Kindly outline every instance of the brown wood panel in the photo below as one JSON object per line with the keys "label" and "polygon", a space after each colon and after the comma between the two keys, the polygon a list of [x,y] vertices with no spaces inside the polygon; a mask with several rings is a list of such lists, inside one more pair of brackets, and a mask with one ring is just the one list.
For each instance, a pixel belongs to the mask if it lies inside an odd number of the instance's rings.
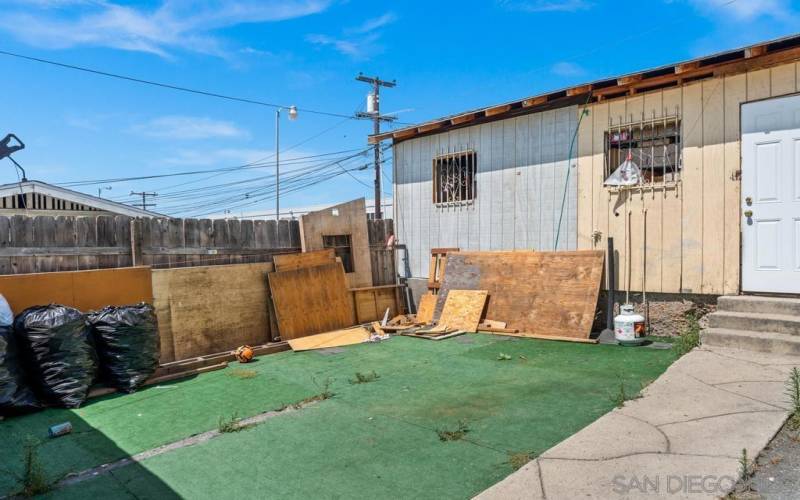
{"label": "brown wood panel", "polygon": [[389,309],[389,318],[392,318],[402,313],[401,307],[399,303],[398,285],[386,285],[382,286],[370,287],[349,290],[353,293],[353,298],[356,316],[356,323],[366,323],[374,321],[382,320],[387,309]]}
{"label": "brown wood panel", "polygon": [[323,250],[311,251],[307,252],[275,255],[273,261],[276,271],[280,272],[293,270],[302,268],[334,263],[335,261],[335,253],[333,249],[325,249]]}
{"label": "brown wood panel", "polygon": [[448,254],[447,271],[438,296],[437,315],[440,315],[450,290],[488,290],[489,297],[485,312],[486,316],[495,320],[507,322],[509,328],[536,335],[578,338],[588,338],[594,318],[603,267],[604,255],[602,251],[576,251],[572,252],[460,252]]}
{"label": "brown wood panel", "polygon": [[347,289],[342,264],[336,263],[268,274],[270,288],[276,312],[277,319],[282,339],[287,340],[343,328],[355,324],[352,296]]}
{"label": "brown wood panel", "polygon": [[143,302],[153,303],[153,296],[151,282],[151,270],[147,267],[26,274],[0,276],[0,292],[7,300],[16,314],[28,307],[53,303],[70,306],[83,311],[99,309],[108,305],[125,305]]}
{"label": "brown wood panel", "polygon": [[157,270],[153,270],[153,286],[154,304],[159,321],[162,341],[162,362],[189,358],[233,349],[243,344],[262,344],[269,341],[269,321],[267,303],[267,288],[264,275],[272,269],[272,263],[256,263],[218,266],[203,266]]}
{"label": "brown wood panel", "polygon": [[437,299],[436,295],[428,293],[421,296],[416,316],[417,321],[425,323],[429,323],[433,320]]}
{"label": "brown wood panel", "polygon": [[480,322],[486,301],[488,292],[485,290],[461,290],[449,289],[442,312],[439,318],[439,325],[449,328],[469,332],[475,332]]}

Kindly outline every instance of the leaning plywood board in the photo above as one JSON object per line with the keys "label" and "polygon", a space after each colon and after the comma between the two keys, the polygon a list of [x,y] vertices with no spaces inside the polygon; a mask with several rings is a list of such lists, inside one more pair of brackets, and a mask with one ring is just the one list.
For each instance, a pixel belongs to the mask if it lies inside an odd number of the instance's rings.
{"label": "leaning plywood board", "polygon": [[429,323],[433,320],[437,297],[438,296],[428,293],[421,296],[418,308],[417,309],[416,320],[421,323]]}
{"label": "leaning plywood board", "polygon": [[487,290],[462,290],[450,289],[438,321],[439,325],[445,325],[449,328],[471,332],[476,332],[484,309],[487,297]]}
{"label": "leaning plywood board", "polygon": [[383,286],[367,287],[350,289],[354,300],[356,318],[355,322],[360,324],[378,320],[382,320],[388,308],[390,317],[396,316],[402,312],[399,290],[399,285],[381,285]]}
{"label": "leaning plywood board", "polygon": [[159,323],[162,349],[162,363],[231,350],[243,344],[256,345],[269,342],[269,321],[267,303],[267,290],[264,274],[272,269],[272,263],[256,263],[153,270],[153,286],[154,304]]}
{"label": "leaning plywood board", "polygon": [[336,259],[334,249],[323,249],[325,250],[312,251],[300,253],[284,254],[275,255],[273,258],[274,265],[277,272],[294,270],[302,268],[334,263]]}
{"label": "leaning plywood board", "polygon": [[449,291],[460,289],[487,290],[489,294],[485,317],[507,322],[508,329],[518,329],[522,337],[526,334],[584,339],[589,337],[594,317],[603,269],[603,251],[545,252],[524,252],[461,252],[448,254],[447,268],[438,299],[437,312],[442,311]]}
{"label": "leaning plywood board", "polygon": [[370,335],[369,331],[362,327],[353,328],[333,331],[290,340],[288,342],[293,351],[297,352],[301,351],[344,346],[357,344],[366,342],[370,339]]}
{"label": "leaning plywood board", "polygon": [[109,305],[127,305],[142,302],[152,303],[153,297],[151,282],[151,269],[147,267],[132,267],[127,268],[11,275],[0,276],[0,293],[5,297],[15,314],[31,306],[55,303],[73,307],[83,311],[99,309]]}
{"label": "leaning plywood board", "polygon": [[282,340],[289,340],[352,326],[355,322],[352,298],[346,287],[343,267],[339,262],[325,265],[280,272],[269,273],[268,277]]}

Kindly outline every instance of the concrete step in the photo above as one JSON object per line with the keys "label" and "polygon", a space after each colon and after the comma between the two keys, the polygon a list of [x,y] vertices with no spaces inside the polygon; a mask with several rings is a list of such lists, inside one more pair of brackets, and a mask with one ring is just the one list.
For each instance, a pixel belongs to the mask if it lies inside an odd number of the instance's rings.
{"label": "concrete step", "polygon": [[777,314],[743,312],[717,311],[707,316],[710,328],[722,328],[734,330],[744,330],[762,332],[780,333],[800,336],[800,316]]}
{"label": "concrete step", "polygon": [[709,328],[701,332],[701,342],[705,345],[724,347],[772,353],[777,354],[800,355],[800,337],[778,333],[726,329],[722,328]]}
{"label": "concrete step", "polygon": [[800,298],[794,298],[770,297],[758,296],[720,296],[717,301],[717,310],[724,311],[775,314],[795,315],[800,316]]}

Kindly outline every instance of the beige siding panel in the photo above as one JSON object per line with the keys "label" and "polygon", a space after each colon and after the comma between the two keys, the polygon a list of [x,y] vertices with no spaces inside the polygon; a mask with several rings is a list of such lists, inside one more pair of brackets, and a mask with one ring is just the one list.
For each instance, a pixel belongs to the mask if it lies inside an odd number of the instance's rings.
{"label": "beige siding panel", "polygon": [[[629,284],[629,250],[630,244],[627,237],[628,208],[627,203],[629,192],[625,191],[612,192],[603,188],[607,193],[609,201],[605,209],[608,214],[608,225],[607,234],[614,239],[616,255],[615,269],[617,273],[617,289],[627,289]],[[615,124],[625,120],[626,108],[624,100],[609,102],[609,121]],[[608,128],[606,124],[604,131]]]}
{"label": "beige siding panel", "polygon": [[771,76],[770,69],[764,69],[762,70],[754,71],[747,74],[747,97],[748,101],[763,99],[770,96],[771,84]]}
{"label": "beige siding panel", "polygon": [[[644,215],[645,261],[645,286],[647,291],[658,292],[662,290],[663,233],[663,191],[654,189],[644,192],[644,206],[647,211]],[[646,119],[662,116],[663,100],[663,92],[655,91],[644,95],[644,111]]]}
{"label": "beige siding panel", "polygon": [[[630,272],[630,284],[631,290],[642,290],[643,263],[644,223],[644,197],[642,191],[630,191],[628,195],[627,204],[630,220],[629,232],[630,254],[629,268]],[[644,96],[640,95],[626,99],[626,120],[635,122],[644,119]]]}
{"label": "beige siding panel", "polygon": [[604,133],[608,126],[609,118],[609,107],[607,103],[601,103],[592,107],[590,117],[592,121],[592,151],[591,162],[592,168],[591,173],[593,188],[593,197],[592,232],[597,231],[602,235],[600,250],[608,247],[605,238],[609,236],[608,211],[609,196],[603,185],[605,179],[604,148]]}
{"label": "beige siding panel", "polygon": [[724,250],[723,259],[724,265],[722,294],[733,294],[738,293],[740,286],[740,203],[741,198],[739,177],[741,165],[740,160],[740,104],[746,100],[747,90],[747,78],[745,74],[725,77],[724,143],[724,155],[725,167],[724,180],[725,184],[724,195]]}
{"label": "beige siding panel", "polygon": [[592,184],[594,180],[592,173],[592,130],[593,118],[589,108],[580,108],[577,113],[582,113],[584,109],[589,115],[583,117],[578,134],[578,148],[577,152],[578,164],[578,169],[576,173],[578,177],[578,250],[592,250],[592,197],[593,193]]}
{"label": "beige siding panel", "polygon": [[702,272],[701,293],[713,293],[723,288],[724,242],[724,224],[719,223],[724,213],[724,189],[720,188],[725,185],[724,138],[724,80],[720,78],[703,81],[704,118],[702,122],[703,130],[702,134],[703,142],[702,153],[703,157],[702,202]]}
{"label": "beige siding panel", "polygon": [[[662,243],[662,292],[669,293],[679,292],[683,278],[681,273],[683,249],[682,242],[683,227],[680,222],[683,218],[683,207],[681,194],[682,184],[677,187],[661,191],[663,212],[662,217],[663,222]],[[683,99],[681,88],[665,90],[662,94],[663,107],[665,115],[682,114]]]}
{"label": "beige siding panel", "polygon": [[772,97],[794,93],[796,88],[796,68],[794,64],[772,67],[770,71],[771,89],[771,95]]}
{"label": "beige siding panel", "polygon": [[703,140],[703,83],[686,85],[683,90],[683,128],[684,146],[683,150],[684,166],[682,180],[685,208],[682,220],[683,229],[682,254],[682,280],[681,291],[689,293],[700,293],[702,284],[703,264],[702,258],[703,224],[703,156],[702,152]]}

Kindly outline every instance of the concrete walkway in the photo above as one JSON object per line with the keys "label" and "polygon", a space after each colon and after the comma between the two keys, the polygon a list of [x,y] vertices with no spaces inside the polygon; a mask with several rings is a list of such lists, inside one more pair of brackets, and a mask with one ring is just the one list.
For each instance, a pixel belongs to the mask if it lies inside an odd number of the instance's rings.
{"label": "concrete walkway", "polygon": [[694,350],[677,361],[636,400],[628,402],[547,451],[516,472],[479,495],[481,500],[496,499],[653,498],[719,498],[728,492],[739,477],[741,451],[746,448],[748,460],[752,461],[779,430],[789,413],[785,387],[791,367],[800,366],[800,357],[770,354],[716,347],[702,347]]}

